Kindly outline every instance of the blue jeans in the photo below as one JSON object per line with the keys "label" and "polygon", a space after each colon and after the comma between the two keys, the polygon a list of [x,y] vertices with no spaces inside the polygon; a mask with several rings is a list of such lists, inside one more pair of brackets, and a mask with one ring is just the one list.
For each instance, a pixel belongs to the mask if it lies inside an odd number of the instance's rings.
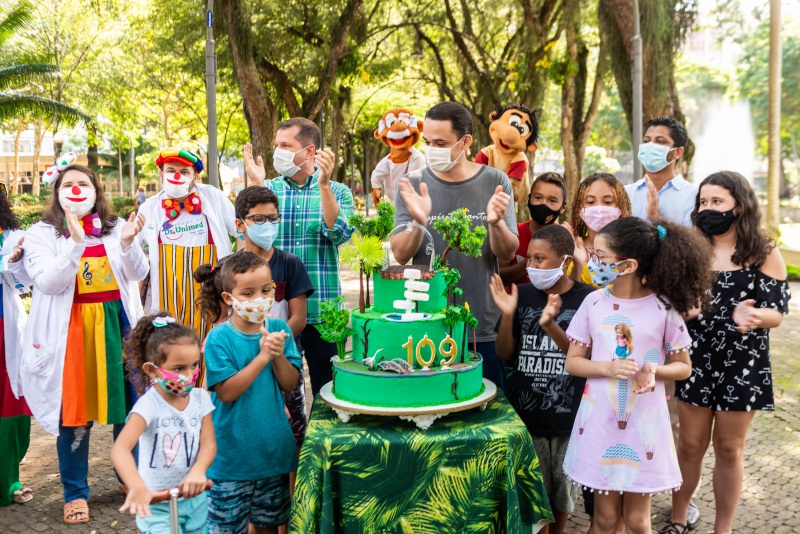
{"label": "blue jeans", "polygon": [[477,350],[483,358],[483,377],[494,382],[498,389],[505,393],[506,389],[506,373],[505,366],[498,356],[495,350],[495,341],[489,342],[477,342]]}
{"label": "blue jeans", "polygon": [[[71,427],[59,426],[59,435],[57,439],[57,451],[59,462],[60,477],[64,488],[64,502],[68,503],[77,499],[88,500],[89,494],[88,478],[89,462],[89,451],[90,431],[94,422],[90,422],[84,427]],[[114,424],[113,433],[113,439],[115,440],[124,427],[124,423]],[[138,460],[138,444],[133,451],[134,458]]]}

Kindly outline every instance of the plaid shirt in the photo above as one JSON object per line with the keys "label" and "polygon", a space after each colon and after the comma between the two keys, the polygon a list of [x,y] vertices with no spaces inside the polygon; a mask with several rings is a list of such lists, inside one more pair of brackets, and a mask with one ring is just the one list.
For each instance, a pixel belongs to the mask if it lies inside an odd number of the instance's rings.
{"label": "plaid shirt", "polygon": [[328,229],[324,222],[319,188],[317,183],[320,171],[317,167],[314,174],[310,176],[302,186],[298,186],[288,178],[282,176],[266,181],[264,186],[273,190],[278,198],[281,214],[279,233],[275,243],[277,247],[298,256],[305,266],[315,291],[308,299],[307,306],[308,324],[319,323],[320,302],[335,298],[341,294],[339,270],[338,247],[349,240],[354,230],[348,223],[349,218],[355,214],[352,194],[348,187],[343,184],[331,181],[331,186],[339,208],[337,219],[332,229]]}

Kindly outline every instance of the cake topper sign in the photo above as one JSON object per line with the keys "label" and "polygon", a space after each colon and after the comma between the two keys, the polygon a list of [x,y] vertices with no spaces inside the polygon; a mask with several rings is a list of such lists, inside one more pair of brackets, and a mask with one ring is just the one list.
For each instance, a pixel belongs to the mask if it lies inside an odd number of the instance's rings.
{"label": "cake topper sign", "polygon": [[411,311],[417,309],[418,302],[422,301],[427,302],[429,298],[428,292],[430,288],[430,283],[420,281],[422,274],[419,269],[408,268],[404,270],[403,275],[406,280],[405,285],[404,300],[394,300],[393,307],[403,313],[394,313],[383,315],[386,319],[397,322],[409,322],[421,320],[429,318],[430,314]]}

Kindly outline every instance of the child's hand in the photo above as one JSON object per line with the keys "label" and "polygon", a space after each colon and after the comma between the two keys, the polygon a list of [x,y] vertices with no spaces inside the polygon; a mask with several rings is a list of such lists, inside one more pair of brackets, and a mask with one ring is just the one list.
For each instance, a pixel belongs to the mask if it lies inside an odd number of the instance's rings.
{"label": "child's hand", "polygon": [[517,307],[518,299],[518,292],[516,284],[511,284],[511,294],[506,293],[500,276],[495,273],[490,281],[490,288],[493,300],[503,315],[509,316],[513,316]]}
{"label": "child's hand", "polygon": [[281,358],[284,354],[285,339],[289,337],[288,333],[283,331],[275,332],[267,332],[263,326],[260,331],[263,335],[261,346],[261,355],[267,359],[267,362],[271,362],[276,358]]}
{"label": "child's hand", "polygon": [[150,509],[150,503],[156,493],[152,491],[142,484],[141,486],[131,487],[126,497],[125,504],[118,510],[121,512],[129,511],[131,515],[137,515],[141,518],[151,516]]}
{"label": "child's hand", "polygon": [[569,231],[571,236],[573,239],[575,247],[573,255],[573,262],[582,266],[586,265],[588,261],[588,251],[581,236],[576,236],[573,227],[567,222],[563,222],[558,224]]}
{"label": "child's hand", "polygon": [[550,294],[546,305],[542,312],[542,314],[539,322],[542,327],[548,326],[557,318],[562,306],[562,300],[559,294]]}
{"label": "child's hand", "polygon": [[636,363],[630,358],[618,358],[609,363],[607,373],[607,377],[621,380],[625,380],[636,374],[638,369]]}
{"label": "child's hand", "polygon": [[634,391],[635,394],[640,394],[649,392],[655,390],[655,374],[656,368],[654,364],[648,362],[641,367],[636,376],[637,387]]}
{"label": "child's hand", "polygon": [[181,482],[182,492],[183,497],[188,498],[194,497],[206,491],[207,487],[207,479],[204,472],[193,469],[186,475]]}

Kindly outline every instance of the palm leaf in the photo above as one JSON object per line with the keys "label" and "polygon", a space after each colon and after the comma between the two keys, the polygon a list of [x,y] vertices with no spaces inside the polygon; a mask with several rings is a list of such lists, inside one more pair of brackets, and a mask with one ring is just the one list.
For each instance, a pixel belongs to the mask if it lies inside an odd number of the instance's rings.
{"label": "palm leaf", "polygon": [[24,0],[18,3],[0,22],[0,47],[20,30],[25,28],[32,21],[32,12],[30,3]]}
{"label": "palm leaf", "polygon": [[22,116],[34,116],[46,119],[52,119],[57,116],[62,124],[73,125],[81,120],[88,123],[94,122],[92,118],[79,110],[47,98],[6,91],[0,91],[0,122]]}
{"label": "palm leaf", "polygon": [[23,86],[29,82],[39,79],[44,76],[50,75],[58,73],[57,66],[40,63],[32,63],[30,64],[23,64],[0,68],[0,92],[15,87]]}

